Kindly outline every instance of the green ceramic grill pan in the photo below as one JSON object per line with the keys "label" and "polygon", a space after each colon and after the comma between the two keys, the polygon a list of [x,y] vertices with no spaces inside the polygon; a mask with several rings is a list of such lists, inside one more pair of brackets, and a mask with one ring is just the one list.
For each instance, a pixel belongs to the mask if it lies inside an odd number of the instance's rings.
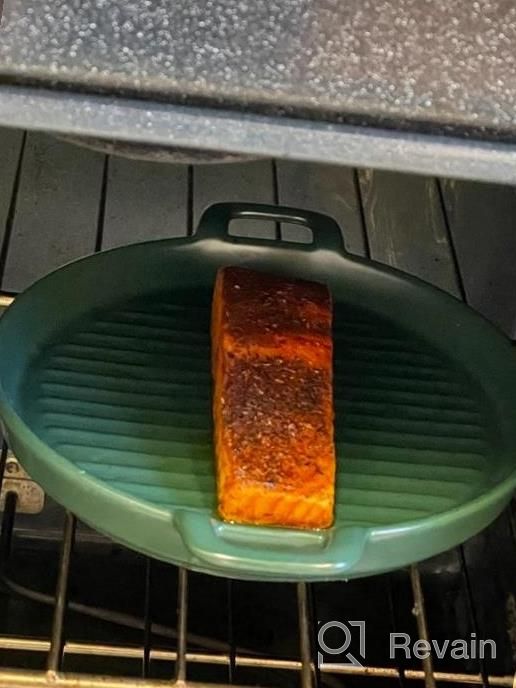
{"label": "green ceramic grill pan", "polygon": [[[9,442],[28,472],[56,499],[90,525],[129,546],[153,556],[201,571],[234,577],[279,580],[341,579],[378,573],[426,558],[461,542],[488,524],[506,506],[516,485],[516,357],[509,342],[477,314],[447,294],[393,270],[346,254],[338,226],[329,218],[310,212],[266,206],[224,204],[211,207],[204,215],[195,236],[127,246],[74,262],[45,277],[17,298],[0,321],[0,411]],[[334,297],[335,430],[338,459],[336,522],[328,531],[298,531],[220,523],[216,514],[211,415],[210,342],[210,305],[215,273],[223,265],[235,265],[327,282]],[[236,217],[294,222],[312,228],[313,243],[304,245],[229,236],[228,223]]]}

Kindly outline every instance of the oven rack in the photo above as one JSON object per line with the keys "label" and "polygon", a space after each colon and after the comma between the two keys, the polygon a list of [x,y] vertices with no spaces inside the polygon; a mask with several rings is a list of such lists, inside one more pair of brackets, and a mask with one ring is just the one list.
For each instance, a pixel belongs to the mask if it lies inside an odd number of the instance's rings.
{"label": "oven rack", "polygon": [[[46,653],[46,672],[31,672],[18,669],[0,669],[0,688],[23,686],[73,686],[79,688],[148,686],[185,685],[195,688],[199,683],[187,681],[188,664],[221,665],[227,667],[230,677],[238,667],[262,668],[291,671],[299,674],[301,688],[312,688],[323,683],[321,676],[329,675],[393,679],[399,682],[410,681],[424,682],[425,688],[435,688],[438,682],[510,688],[514,685],[515,676],[434,671],[431,658],[423,660],[421,669],[406,669],[399,667],[362,666],[322,664],[315,670],[316,661],[313,640],[314,619],[310,596],[311,584],[297,583],[299,658],[294,660],[236,653],[233,641],[228,643],[227,651],[205,653],[188,651],[188,573],[187,569],[179,569],[177,597],[177,645],[174,650],[154,648],[151,643],[151,621],[147,605],[142,646],[72,642],[65,639],[65,623],[68,600],[67,594],[76,530],[76,519],[72,514],[66,513],[64,523],[53,614],[52,633],[49,639],[0,636],[0,650]],[[65,654],[134,659],[141,661],[143,678],[106,676],[90,676],[78,674],[61,673],[60,668]],[[418,639],[430,640],[426,614],[426,606],[419,567],[413,564],[410,568],[412,599],[410,603],[417,621]],[[16,507],[16,496],[11,493],[3,513],[0,547],[0,570],[4,570],[8,558]],[[146,679],[151,661],[168,662],[175,670],[169,681]],[[146,576],[144,599],[150,598],[150,577]],[[201,684],[220,688],[234,684],[230,682],[224,684]],[[4,457],[8,453],[4,446]]]}

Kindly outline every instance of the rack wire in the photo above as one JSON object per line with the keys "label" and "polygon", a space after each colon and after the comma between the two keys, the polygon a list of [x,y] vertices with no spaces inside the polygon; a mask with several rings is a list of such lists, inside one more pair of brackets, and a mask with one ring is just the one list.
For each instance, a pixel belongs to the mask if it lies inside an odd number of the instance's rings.
{"label": "rack wire", "polygon": [[[0,688],[24,686],[44,686],[84,688],[106,688],[157,687],[175,684],[192,688],[229,686],[235,668],[249,668],[293,672],[298,673],[301,688],[315,688],[322,678],[325,683],[330,676],[388,679],[402,685],[407,681],[424,683],[425,688],[434,688],[437,683],[464,684],[510,688],[514,686],[514,677],[510,675],[492,675],[435,671],[430,660],[422,660],[421,669],[405,669],[400,667],[321,664],[316,666],[313,634],[316,625],[311,602],[311,585],[303,583],[297,584],[299,652],[299,659],[282,659],[237,651],[230,633],[227,649],[209,652],[191,651],[188,646],[188,623],[189,605],[188,592],[189,572],[179,568],[178,582],[177,641],[176,650],[153,648],[149,604],[152,581],[151,561],[147,560],[144,596],[146,601],[142,645],[134,646],[112,643],[93,643],[75,642],[65,638],[65,624],[68,605],[68,591],[76,531],[76,519],[71,513],[65,513],[53,611],[52,633],[48,639],[37,639],[19,636],[0,636],[0,649],[10,652],[21,651],[46,654],[46,671],[32,671],[21,668],[0,668]],[[142,678],[125,676],[93,675],[61,672],[64,655],[112,658],[129,658],[142,661],[143,670]],[[426,619],[425,602],[419,569],[413,565],[410,570],[413,611],[416,617],[419,638],[429,640],[430,636]],[[9,555],[16,510],[16,496],[11,492],[6,498],[2,521],[0,544],[0,570],[3,574]],[[228,667],[230,680],[226,683],[199,683],[188,680],[188,669],[193,664]],[[150,661],[169,663],[175,667],[168,680],[148,678]]]}

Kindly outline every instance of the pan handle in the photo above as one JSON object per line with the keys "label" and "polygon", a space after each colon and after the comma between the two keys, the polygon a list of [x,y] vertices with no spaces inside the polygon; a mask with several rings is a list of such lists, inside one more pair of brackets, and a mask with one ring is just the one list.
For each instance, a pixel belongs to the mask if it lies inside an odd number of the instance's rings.
{"label": "pan handle", "polygon": [[[312,251],[322,249],[336,252],[342,254],[347,254],[339,225],[330,217],[321,213],[282,206],[248,203],[219,203],[211,206],[205,210],[200,220],[196,234],[197,239],[213,238],[224,241],[230,241],[240,243],[262,244],[268,242],[268,240],[229,236],[228,227],[231,221],[237,219],[263,220],[296,224],[309,228],[312,232],[313,240],[311,244],[295,243],[296,249]],[[291,242],[280,242],[287,245]]]}
{"label": "pan handle", "polygon": [[193,511],[180,510],[175,516],[175,523],[186,547],[198,562],[230,575],[258,576],[262,574],[273,575],[283,579],[300,580],[323,576],[334,577],[340,574],[344,576],[352,570],[361,559],[369,531],[360,527],[341,527],[324,531],[299,531],[286,529],[236,525],[219,521],[206,514]]}

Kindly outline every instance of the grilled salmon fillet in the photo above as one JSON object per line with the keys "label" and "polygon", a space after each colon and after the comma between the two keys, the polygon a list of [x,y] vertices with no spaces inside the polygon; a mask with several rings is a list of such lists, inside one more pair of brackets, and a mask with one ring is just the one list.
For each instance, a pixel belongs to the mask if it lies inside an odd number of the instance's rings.
{"label": "grilled salmon fillet", "polygon": [[328,528],[333,522],[336,461],[333,435],[332,352],[332,310],[330,293],[326,287],[318,283],[288,279],[238,267],[220,269],[216,278],[212,312],[212,367],[214,382],[213,406],[218,500],[219,513],[223,519],[238,523],[304,528]]}

